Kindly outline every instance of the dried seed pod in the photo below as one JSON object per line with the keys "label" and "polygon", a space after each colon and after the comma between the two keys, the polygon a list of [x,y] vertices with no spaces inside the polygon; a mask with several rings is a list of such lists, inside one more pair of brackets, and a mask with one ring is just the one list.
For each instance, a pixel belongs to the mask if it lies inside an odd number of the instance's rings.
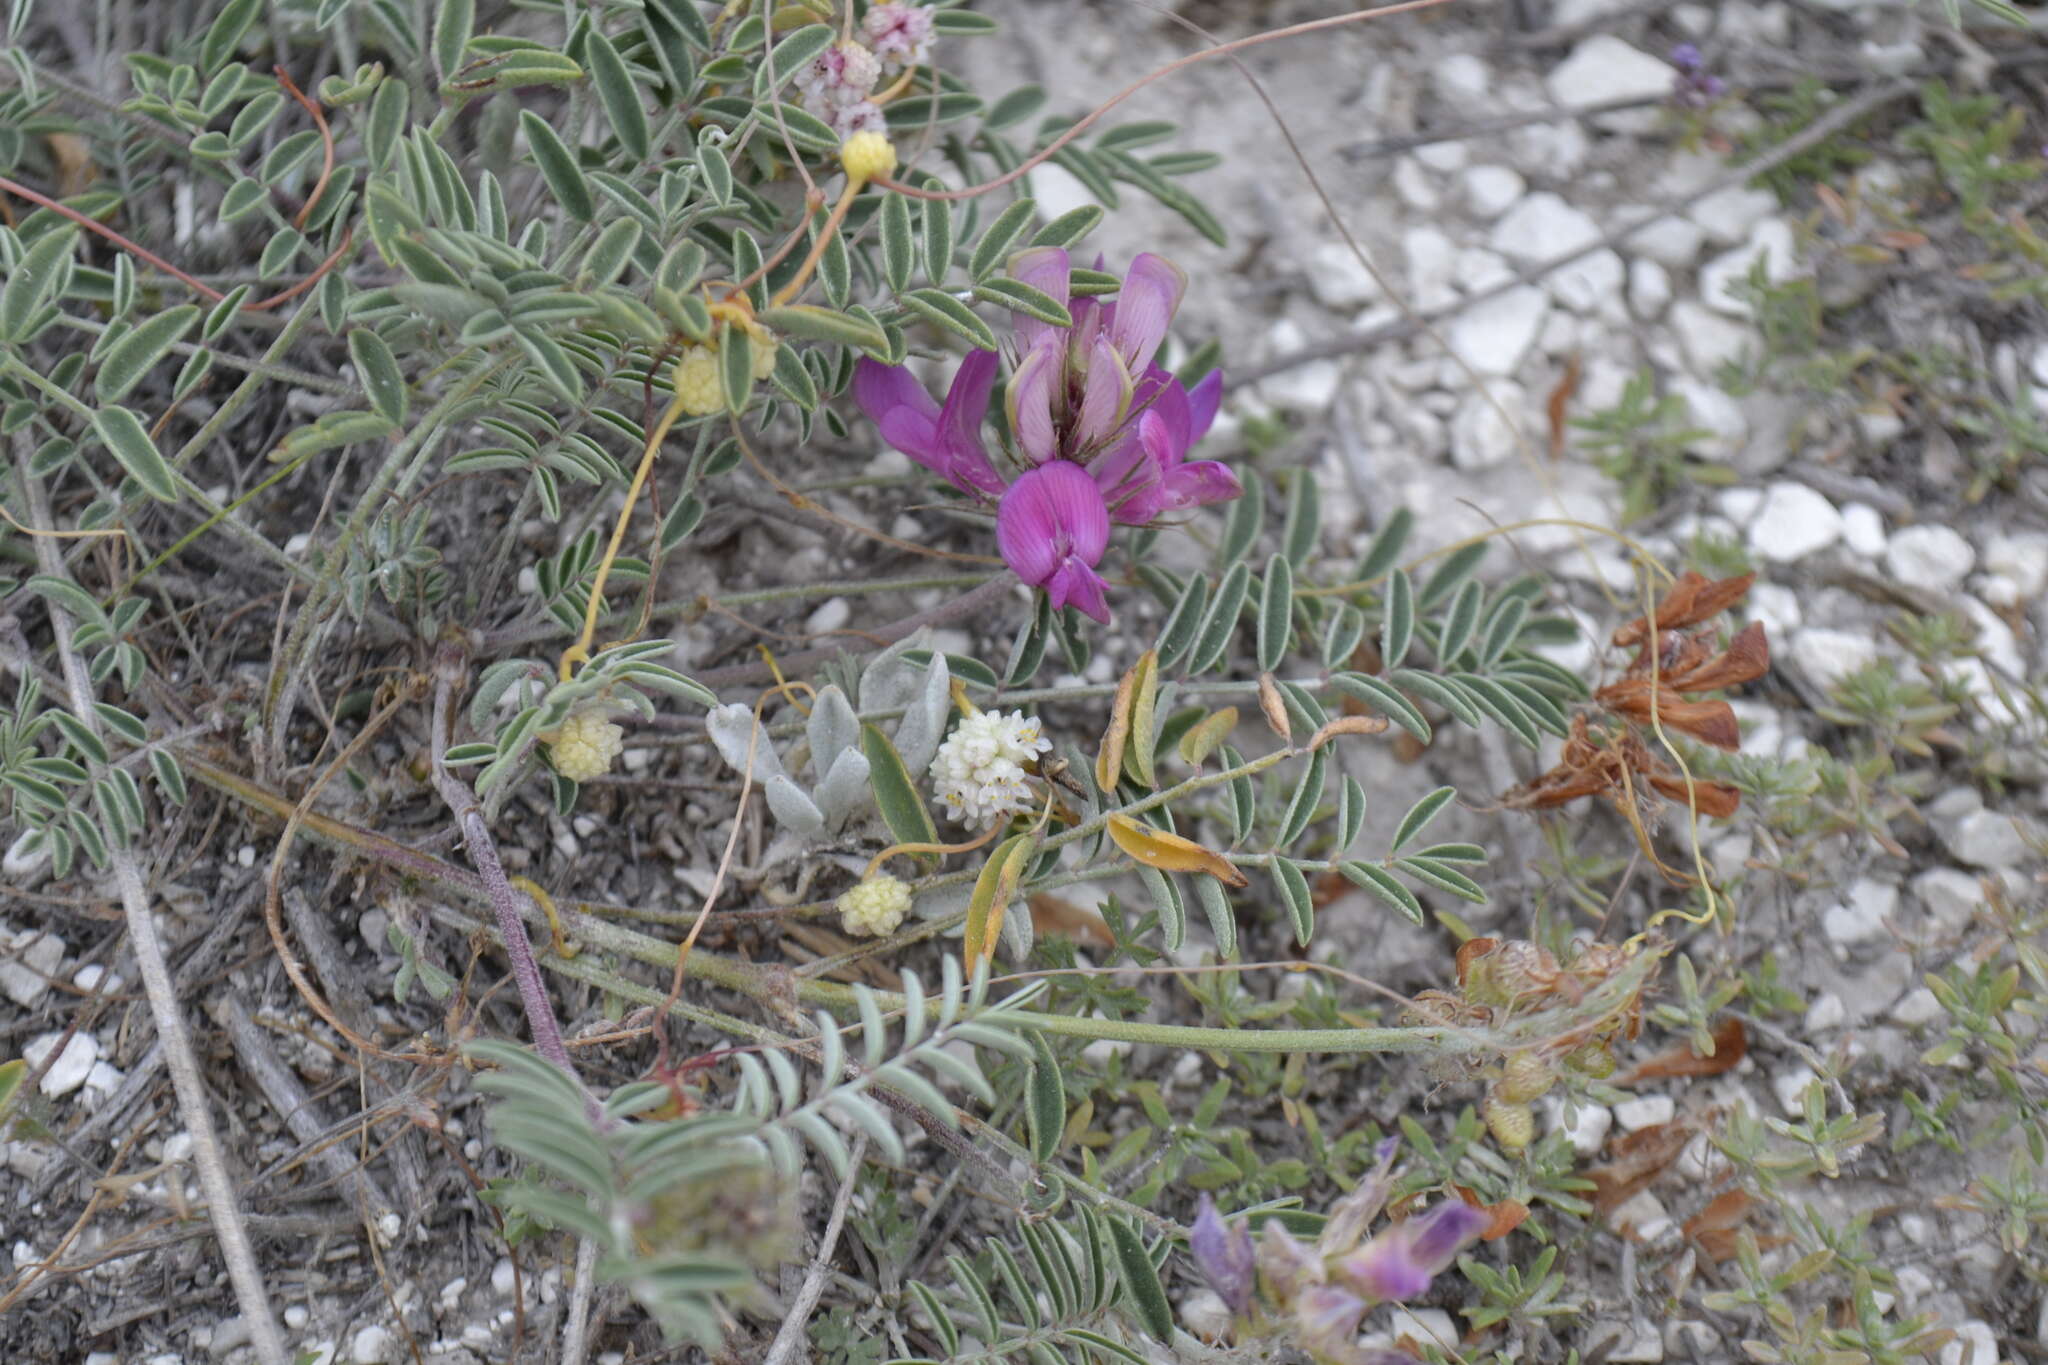
{"label": "dried seed pod", "polygon": [[1563,1057],[1563,1063],[1576,1071],[1593,1079],[1604,1079],[1613,1074],[1616,1068],[1616,1060],[1606,1046],[1600,1043],[1587,1043]]}
{"label": "dried seed pod", "polygon": [[1508,1104],[1521,1105],[1540,1097],[1552,1088],[1557,1078],[1555,1069],[1549,1060],[1534,1052],[1523,1052],[1511,1055],[1506,1060],[1502,1075],[1492,1088],[1493,1096]]}
{"label": "dried seed pod", "polygon": [[1561,972],[1556,960],[1549,951],[1529,940],[1504,940],[1489,951],[1475,956],[1465,965],[1464,984],[1468,998],[1479,1003],[1505,1005],[1539,996],[1555,988]]}
{"label": "dried seed pod", "polygon": [[1535,1131],[1533,1110],[1525,1103],[1513,1103],[1489,1095],[1482,1103],[1482,1114],[1492,1136],[1501,1147],[1511,1152],[1519,1152],[1528,1146],[1533,1139]]}

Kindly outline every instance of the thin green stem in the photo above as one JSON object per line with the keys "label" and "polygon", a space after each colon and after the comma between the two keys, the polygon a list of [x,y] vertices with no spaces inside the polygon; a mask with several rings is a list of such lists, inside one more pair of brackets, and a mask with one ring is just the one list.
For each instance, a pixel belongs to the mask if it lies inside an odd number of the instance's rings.
{"label": "thin green stem", "polygon": [[[235,520],[186,474],[174,460],[169,470],[182,500],[188,500],[206,512],[207,518],[201,529],[223,523],[235,538],[295,578],[311,581],[313,576],[308,569],[290,558],[253,528]],[[11,356],[0,358],[0,368],[23,378],[39,391],[78,418],[89,431],[94,415],[93,409],[34,369]]]}
{"label": "thin green stem", "polygon": [[315,624],[322,619],[338,585],[338,576],[356,539],[362,534],[408,460],[423,449],[451,415],[489,381],[511,366],[514,358],[508,354],[478,367],[448,390],[392,448],[359,498],[355,514],[350,518],[326,562],[331,567],[317,581],[295,617],[284,646],[275,659],[265,692],[263,733],[267,736],[266,750],[274,754],[281,750],[282,731],[298,669],[297,663],[306,648]]}

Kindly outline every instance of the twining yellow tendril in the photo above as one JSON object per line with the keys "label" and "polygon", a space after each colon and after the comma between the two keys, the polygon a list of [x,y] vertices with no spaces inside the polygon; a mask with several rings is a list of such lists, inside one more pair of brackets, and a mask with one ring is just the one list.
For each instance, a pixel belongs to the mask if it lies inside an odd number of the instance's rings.
{"label": "twining yellow tendril", "polygon": [[847,178],[838,200],[819,230],[816,239],[794,277],[773,296],[770,305],[779,307],[789,302],[807,284],[859,193],[871,179],[886,177],[897,168],[898,161],[894,146],[881,133],[861,132],[850,137],[841,145],[840,158]]}
{"label": "twining yellow tendril", "polygon": [[509,884],[530,896],[542,910],[551,931],[554,953],[558,958],[570,959],[580,953],[580,946],[571,943],[565,938],[557,908],[550,894],[533,881],[522,876],[509,877]]}

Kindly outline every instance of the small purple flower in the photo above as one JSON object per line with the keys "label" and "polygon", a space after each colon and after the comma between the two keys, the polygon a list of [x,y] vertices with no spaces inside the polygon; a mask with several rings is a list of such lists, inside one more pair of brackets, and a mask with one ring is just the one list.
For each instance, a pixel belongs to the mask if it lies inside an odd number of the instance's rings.
{"label": "small purple flower", "polygon": [[1061,328],[1024,314],[1015,316],[1013,362],[1003,398],[1010,443],[998,468],[981,436],[1000,358],[994,351],[972,351],[956,374],[942,406],[904,369],[861,359],[852,384],[856,401],[892,445],[978,501],[998,503],[998,542],[1005,560],[1024,582],[1045,587],[1056,605],[1072,605],[1106,623],[1104,584],[1094,569],[1106,547],[1109,524],[1148,525],[1163,515],[1234,498],[1242,491],[1234,474],[1219,462],[1186,458],[1214,420],[1221,392],[1221,375],[1212,374],[1190,389],[1153,362],[1186,286],[1185,275],[1159,256],[1136,257],[1113,303],[1071,296],[1071,260],[1062,248],[1034,248],[1012,258],[1012,277],[1045,293],[1069,311],[1073,325]]}
{"label": "small purple flower", "polygon": [[1726,93],[1726,83],[1719,77],[1706,70],[1705,58],[1696,44],[1686,42],[1675,45],[1670,51],[1669,60],[1676,69],[1673,85],[1672,101],[1677,107],[1688,109],[1704,109]]}
{"label": "small purple flower", "polygon": [[1405,1302],[1427,1291],[1432,1277],[1450,1265],[1462,1249],[1478,1238],[1489,1222],[1487,1214],[1460,1201],[1443,1201],[1425,1212],[1385,1230],[1361,1248],[1338,1261],[1334,1272],[1355,1291],[1376,1302]]}
{"label": "small purple flower", "polygon": [[1304,1291],[1295,1304],[1295,1319],[1300,1344],[1319,1356],[1341,1360],[1355,1352],[1359,1325],[1368,1305],[1365,1300],[1337,1286],[1318,1285]]}
{"label": "small purple flower", "polygon": [[1363,1237],[1366,1229],[1382,1210],[1392,1189],[1392,1165],[1399,1146],[1398,1138],[1388,1137],[1379,1144],[1375,1152],[1376,1164],[1350,1193],[1346,1195],[1333,1206],[1317,1242],[1318,1253],[1325,1256],[1341,1255],[1353,1249]]}
{"label": "small purple flower", "polygon": [[1255,1282],[1254,1250],[1250,1230],[1241,1221],[1234,1226],[1225,1224],[1208,1193],[1203,1193],[1199,1199],[1198,1215],[1191,1229],[1190,1250],[1196,1266],[1203,1279],[1238,1317],[1248,1314]]}
{"label": "small purple flower", "polygon": [[1264,1222],[1255,1250],[1256,1264],[1260,1279],[1281,1303],[1290,1303],[1311,1286],[1321,1283],[1324,1278],[1324,1259],[1312,1248],[1293,1237],[1277,1218]]}

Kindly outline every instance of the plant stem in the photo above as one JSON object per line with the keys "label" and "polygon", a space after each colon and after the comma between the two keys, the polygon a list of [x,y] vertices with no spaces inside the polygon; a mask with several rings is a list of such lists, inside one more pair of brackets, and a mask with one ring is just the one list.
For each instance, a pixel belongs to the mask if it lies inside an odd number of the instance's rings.
{"label": "plant stem", "polygon": [[486,898],[491,903],[536,1050],[575,1080],[576,1076],[519,911],[523,898],[509,882],[482,814],[481,804],[471,788],[447,768],[445,758],[452,692],[466,672],[459,650],[445,644],[437,654],[434,669],[434,701],[429,756],[435,786],[456,820]]}
{"label": "plant stem", "polygon": [[295,617],[282,650],[275,656],[264,694],[260,754],[266,765],[277,763],[283,750],[283,735],[297,687],[298,661],[308,646],[313,629],[323,617],[347,563],[350,549],[379,509],[406,460],[422,448],[456,409],[468,401],[479,388],[514,363],[509,355],[479,366],[449,389],[392,448],[360,496],[355,513],[346,524],[327,561],[333,567],[315,585]]}
{"label": "plant stem", "polygon": [[[264,1365],[285,1365],[289,1358],[270,1303],[212,1121],[208,1099],[137,861],[131,849],[110,837],[107,854],[122,903],[124,917],[175,1094],[181,1121],[194,1138],[193,1156],[213,1227],[252,1343]],[[53,600],[47,606],[72,714],[95,737],[103,734],[89,675],[73,644],[75,623]],[[43,530],[55,529],[43,483],[30,473],[30,452],[25,435],[16,436],[16,467],[30,526]],[[70,581],[57,541],[47,536],[35,536],[40,570],[51,577]],[[103,776],[103,765],[92,763],[97,776]]]}

